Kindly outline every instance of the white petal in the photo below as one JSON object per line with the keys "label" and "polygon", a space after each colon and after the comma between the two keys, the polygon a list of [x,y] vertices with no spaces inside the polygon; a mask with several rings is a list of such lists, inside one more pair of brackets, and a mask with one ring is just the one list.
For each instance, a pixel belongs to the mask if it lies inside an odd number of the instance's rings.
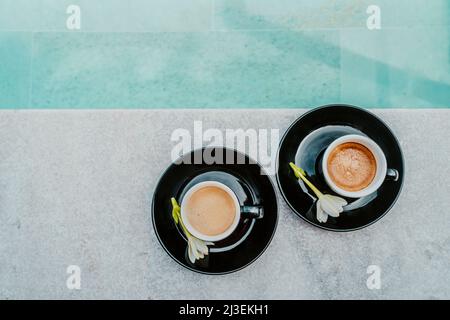
{"label": "white petal", "polygon": [[195,257],[197,260],[202,259],[203,255],[197,250],[195,249],[197,248],[193,248],[193,252]]}
{"label": "white petal", "polygon": [[188,256],[191,263],[195,263],[196,259],[192,248],[189,244],[188,249]]}
{"label": "white petal", "polygon": [[343,212],[343,208],[347,203],[345,200],[345,199],[339,197],[328,195],[327,194],[328,199],[334,206],[339,212],[339,213]]}
{"label": "white petal", "polygon": [[209,251],[208,247],[206,245],[203,247],[201,247],[201,250],[199,247],[199,253],[200,251],[203,255],[207,255]]}
{"label": "white petal", "polygon": [[188,240],[188,244],[193,250],[193,252],[197,251],[197,245],[193,237],[189,237]]}
{"label": "white petal", "polygon": [[199,251],[197,245],[198,244],[195,238],[191,237],[190,237],[188,241],[188,244],[190,248],[195,259],[196,260],[200,259],[204,257],[202,253],[200,252]]}
{"label": "white petal", "polygon": [[327,195],[327,197],[337,204],[337,205],[344,206],[348,204],[348,202],[344,199],[340,197],[331,195]]}
{"label": "white petal", "polygon": [[326,196],[325,196],[320,199],[320,205],[325,212],[329,215],[333,217],[339,217],[339,213],[342,212],[342,207],[338,206],[336,206],[336,204]]}
{"label": "white petal", "polygon": [[198,258],[196,259],[203,259],[204,258],[204,254],[200,251],[197,251],[197,256]]}
{"label": "white petal", "polygon": [[198,251],[204,254],[208,252],[209,251],[207,246],[205,242],[199,239],[195,239],[196,247]]}
{"label": "white petal", "polygon": [[328,218],[328,216],[323,210],[320,205],[320,204],[319,200],[316,205],[317,215],[316,213],[317,220],[321,223],[326,223]]}

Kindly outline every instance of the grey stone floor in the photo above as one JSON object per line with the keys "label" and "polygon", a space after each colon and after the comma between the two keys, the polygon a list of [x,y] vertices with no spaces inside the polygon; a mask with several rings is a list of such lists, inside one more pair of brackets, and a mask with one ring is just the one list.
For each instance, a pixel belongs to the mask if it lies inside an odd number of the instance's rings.
{"label": "grey stone floor", "polygon": [[[280,128],[282,132],[305,110],[231,110],[41,111],[0,111],[0,298],[92,299],[96,298],[119,299],[184,299],[320,299],[349,299],[450,298],[450,169],[450,110],[397,110],[373,110],[389,124],[399,137],[406,159],[406,178],[403,192],[395,208],[380,221],[368,228],[353,233],[337,234],[317,229],[294,215],[279,196],[280,216],[278,229],[271,245],[260,259],[244,270],[225,276],[205,276],[183,269],[169,257],[158,243],[151,224],[150,209],[152,192],[161,173],[170,164],[170,153],[174,143],[170,141],[171,132],[178,127],[192,130],[194,120],[203,120],[203,128]],[[79,265],[81,269],[81,290],[70,290],[66,288],[67,265]],[[381,290],[369,290],[366,285],[368,265],[380,265],[382,285]]]}

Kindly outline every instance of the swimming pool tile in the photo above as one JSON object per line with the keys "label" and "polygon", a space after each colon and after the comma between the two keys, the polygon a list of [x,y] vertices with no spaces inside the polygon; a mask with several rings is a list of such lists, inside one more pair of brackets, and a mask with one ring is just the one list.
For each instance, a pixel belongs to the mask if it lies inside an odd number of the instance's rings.
{"label": "swimming pool tile", "polygon": [[27,108],[29,104],[30,78],[31,42],[31,33],[5,32],[0,32],[0,108]]}
{"label": "swimming pool tile", "polygon": [[[131,108],[232,107],[237,108],[313,106],[333,102],[347,102],[369,107],[450,107],[450,25],[450,2],[445,0],[377,0],[382,12],[382,30],[370,31],[365,28],[366,8],[373,1],[365,0],[196,0],[185,2],[166,0],[125,2],[121,0],[81,0],[76,2],[82,6],[82,31],[66,32],[66,9],[71,0],[0,0],[0,108]],[[32,34],[24,32],[1,32],[1,30],[48,30],[34,34],[33,67],[30,62]]]}
{"label": "swimming pool tile", "polygon": [[149,31],[153,32],[166,31],[205,31],[211,29],[212,5],[211,0],[192,0],[188,1],[168,0],[135,0],[131,1],[117,0],[31,0],[0,0],[0,30],[52,31],[69,31],[66,26],[66,21],[69,16],[66,12],[69,5],[75,4],[81,7],[81,31],[110,32],[138,32]]}
{"label": "swimming pool tile", "polygon": [[234,30],[239,29],[260,30],[311,29],[334,28],[338,29],[347,28],[365,28],[368,16],[367,10],[370,5],[375,4],[380,7],[382,27],[439,26],[449,25],[450,13],[450,4],[448,0],[379,0],[375,2],[368,0],[280,0],[276,1],[268,0],[215,0],[215,8],[214,25],[217,30]]}
{"label": "swimming pool tile", "polygon": [[381,15],[382,27],[404,28],[439,27],[450,27],[450,1],[446,0],[379,0],[375,1],[368,1],[372,4],[377,4],[381,10]]}
{"label": "swimming pool tile", "polygon": [[406,107],[410,108],[431,107],[450,107],[450,49],[448,41],[450,29],[442,27],[433,28],[419,28],[384,30],[379,31],[357,30],[346,30],[341,32],[341,97],[343,101],[358,104],[369,107]]}
{"label": "swimming pool tile", "polygon": [[36,108],[123,108],[194,107],[226,108],[285,107],[311,106],[337,101],[340,95],[339,74],[340,62],[339,33],[314,31],[300,32],[249,32],[121,34],[77,33],[38,33],[35,37],[32,105]]}
{"label": "swimming pool tile", "polygon": [[41,7],[41,0],[29,1],[31,0],[0,0],[0,31],[30,31],[36,28],[40,25],[42,5]]}
{"label": "swimming pool tile", "polygon": [[245,29],[254,30],[304,29],[313,28],[320,28],[341,27],[354,24],[351,20],[355,20],[359,17],[364,18],[364,12],[358,11],[352,2],[349,5],[342,1],[316,0],[318,1],[300,0],[281,0],[277,1],[263,0],[216,0],[215,5],[215,28],[221,30]]}

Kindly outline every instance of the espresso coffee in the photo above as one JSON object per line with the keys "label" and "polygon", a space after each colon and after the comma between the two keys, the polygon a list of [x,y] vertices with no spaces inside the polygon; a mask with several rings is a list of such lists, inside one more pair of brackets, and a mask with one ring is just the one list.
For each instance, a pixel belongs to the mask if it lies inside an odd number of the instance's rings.
{"label": "espresso coffee", "polygon": [[186,208],[187,212],[186,216],[191,226],[203,235],[211,236],[215,236],[223,233],[230,228],[234,221],[236,213],[235,203],[231,195],[221,188],[214,186],[207,186],[194,192],[187,201]]}
{"label": "espresso coffee", "polygon": [[352,192],[363,190],[371,184],[375,177],[377,169],[377,165],[375,157],[371,151],[368,148],[361,144],[353,142],[348,142],[339,145],[330,152],[327,163],[328,174],[335,185],[344,190]]}

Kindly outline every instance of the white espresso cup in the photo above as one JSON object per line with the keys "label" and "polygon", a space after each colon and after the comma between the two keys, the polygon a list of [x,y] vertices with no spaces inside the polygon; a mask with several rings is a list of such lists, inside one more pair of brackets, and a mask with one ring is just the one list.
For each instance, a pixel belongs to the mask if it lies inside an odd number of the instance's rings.
{"label": "white espresso cup", "polygon": [[[206,182],[201,182],[191,187],[185,194],[181,203],[181,217],[186,228],[194,237],[205,241],[216,242],[224,239],[231,235],[236,229],[239,224],[242,214],[246,217],[258,219],[263,217],[263,207],[259,206],[241,206],[236,195],[231,188],[224,184],[216,181],[204,181]],[[231,198],[234,204],[234,219],[230,226],[222,233],[215,235],[205,235],[200,232],[191,225],[187,216],[187,205],[192,195],[197,191],[206,187],[216,187],[226,192]]]}
{"label": "white espresso cup", "polygon": [[[384,153],[380,147],[374,141],[367,137],[353,134],[354,135],[346,135],[339,138],[332,142],[325,151],[322,161],[322,170],[325,181],[333,191],[342,196],[350,198],[360,198],[371,194],[377,191],[383,183],[387,176],[393,176],[394,179],[399,178],[394,176],[399,174],[396,170],[388,170],[386,158]],[[368,149],[374,156],[376,163],[376,173],[371,183],[363,189],[356,191],[350,191],[342,189],[333,182],[328,171],[328,160],[331,153],[335,148],[344,143],[357,143],[362,145]]]}

